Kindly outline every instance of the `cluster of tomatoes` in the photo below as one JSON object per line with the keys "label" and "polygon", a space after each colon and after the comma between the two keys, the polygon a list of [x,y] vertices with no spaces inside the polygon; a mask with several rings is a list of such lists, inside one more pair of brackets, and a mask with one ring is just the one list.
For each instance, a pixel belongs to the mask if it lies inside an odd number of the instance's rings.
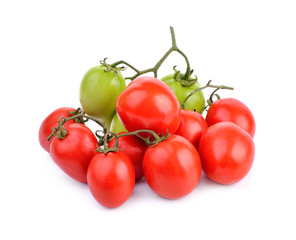
{"label": "cluster of tomatoes", "polygon": [[[42,123],[39,132],[39,141],[41,145],[50,155],[56,164],[67,174],[75,180],[88,184],[90,190],[95,199],[102,205],[109,208],[117,207],[124,203],[131,195],[137,181],[144,177],[147,183],[155,193],[165,198],[174,199],[182,197],[193,191],[198,184],[202,170],[209,179],[221,184],[233,184],[244,178],[251,168],[254,160],[255,149],[253,139],[255,132],[255,120],[249,108],[239,100],[231,98],[227,98],[211,101],[205,118],[201,114],[205,108],[205,100],[202,89],[206,87],[224,88],[208,84],[204,87],[200,86],[197,79],[191,78],[192,72],[187,71],[184,75],[177,71],[159,80],[155,77],[141,76],[142,72],[132,67],[137,73],[126,87],[126,80],[117,66],[119,62],[110,65],[103,61],[101,65],[92,68],[84,75],[80,88],[80,100],[82,109],[60,108],[48,115]],[[94,133],[86,126],[86,121],[90,119],[98,123],[102,129]]]}

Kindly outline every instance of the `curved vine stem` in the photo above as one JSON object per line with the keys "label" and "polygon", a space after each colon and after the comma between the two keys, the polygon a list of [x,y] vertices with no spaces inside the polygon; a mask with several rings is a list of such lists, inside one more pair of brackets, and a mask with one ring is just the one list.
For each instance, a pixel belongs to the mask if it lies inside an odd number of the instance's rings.
{"label": "curved vine stem", "polygon": [[[91,120],[95,122],[103,128],[102,130],[98,130],[94,133],[99,139],[99,145],[96,151],[103,153],[107,153],[112,151],[115,152],[119,151],[119,138],[122,137],[132,135],[136,136],[141,139],[145,142],[147,146],[151,147],[155,146],[160,142],[166,140],[170,135],[168,131],[167,131],[166,135],[162,134],[163,133],[158,134],[153,131],[149,130],[139,130],[132,132],[123,133],[119,135],[113,132],[108,130],[104,122],[94,117],[85,114],[83,110],[77,108],[76,115],[72,116],[68,118],[64,117],[60,117],[58,120],[58,126],[52,129],[52,133],[48,136],[47,140],[50,141],[52,137],[56,136],[56,137],[64,139],[66,137],[67,133],[66,129],[62,126],[67,122],[72,120],[79,119],[81,124]],[[108,147],[108,142],[113,138],[111,137],[115,137],[115,143],[113,147]],[[145,138],[141,136],[141,133],[147,133],[154,137],[154,140],[151,140],[150,137]],[[98,132],[104,133],[101,137]],[[104,146],[104,148],[100,148],[99,146]]]}
{"label": "curved vine stem", "polygon": [[197,92],[198,92],[206,88],[216,88],[216,91],[215,89],[214,93],[219,89],[224,89],[233,90],[234,88],[222,85],[212,85],[211,82],[213,80],[209,80],[207,84],[204,86],[196,89],[189,94],[185,99],[182,104],[182,109],[185,109],[185,104],[188,99],[194,94]]}
{"label": "curved vine stem", "polygon": [[77,119],[81,119],[83,120],[79,121],[83,123],[88,121],[89,119],[92,120],[98,124],[103,128],[103,132],[106,133],[108,132],[108,130],[105,124],[105,123],[100,120],[96,118],[85,114],[86,113],[82,110],[78,111],[78,114],[75,115],[68,118],[62,117],[60,117],[58,121],[58,125],[57,127],[52,129],[52,133],[48,136],[47,141],[50,141],[52,137],[56,135],[57,132],[62,129],[62,127],[66,122]]}
{"label": "curved vine stem", "polygon": [[129,67],[137,73],[132,76],[133,77],[126,77],[126,79],[128,79],[133,80],[139,76],[149,72],[153,72],[155,77],[157,78],[157,73],[162,64],[165,60],[171,53],[175,51],[179,53],[179,54],[183,56],[186,62],[187,67],[186,72],[183,77],[185,79],[187,79],[189,76],[191,71],[190,66],[189,60],[188,59],[184,52],[183,52],[177,47],[175,33],[173,28],[171,25],[170,29],[172,42],[172,46],[171,47],[164,55],[155,65],[154,67],[146,69],[141,71],[136,68],[130,64],[123,60],[118,61],[110,65],[114,68],[118,65],[121,64],[123,64]]}

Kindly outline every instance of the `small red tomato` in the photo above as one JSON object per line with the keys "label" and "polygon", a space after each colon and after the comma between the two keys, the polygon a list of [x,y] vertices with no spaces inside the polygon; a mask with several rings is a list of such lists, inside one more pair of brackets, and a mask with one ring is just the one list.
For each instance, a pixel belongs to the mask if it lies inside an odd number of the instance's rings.
{"label": "small red tomato", "polygon": [[206,120],[209,126],[210,126],[219,122],[232,122],[234,123],[249,133],[253,139],[255,132],[255,120],[253,115],[250,110],[245,104],[238,100],[233,98],[223,98],[225,99],[220,99],[212,103],[209,108],[207,113]]}
{"label": "small red tomato", "polygon": [[[61,107],[63,108],[58,108],[45,118],[41,125],[39,129],[39,140],[41,147],[48,152],[49,152],[50,148],[50,143],[52,142],[53,138],[49,141],[47,141],[47,137],[52,133],[52,128],[54,128],[58,126],[58,120],[60,117],[64,117],[69,118],[70,116],[70,112],[75,111],[76,111],[76,109],[67,107]],[[64,124],[64,126],[68,126],[70,124],[75,123],[74,119]]]}
{"label": "small red tomato", "polygon": [[218,183],[225,184],[232,184],[239,181],[245,177],[251,168],[254,160],[255,148],[252,138],[248,133],[233,123],[229,122],[221,122],[209,127],[201,137],[198,149],[201,158],[203,171],[209,178]]}
{"label": "small red tomato", "polygon": [[119,152],[97,153],[92,159],[88,169],[87,175],[87,179],[90,190],[96,201],[105,207],[112,208],[117,207],[121,205],[129,198],[132,193],[135,183],[135,175],[133,166],[131,161],[127,155],[121,151],[117,151]]}
{"label": "small red tomato", "polygon": [[139,77],[132,82],[118,97],[116,103],[116,110],[119,117],[125,128],[129,131],[142,130],[140,129],[152,130],[157,133],[161,133],[166,134],[166,130],[173,134],[177,129],[180,122],[180,105],[174,93],[164,82],[152,77]]}
{"label": "small red tomato", "polygon": [[202,135],[207,128],[207,123],[201,114],[198,113],[193,111],[183,109],[182,111],[181,109],[181,121],[179,126],[175,134],[182,136],[189,140],[197,149],[198,147],[199,141]]}
{"label": "small red tomato", "polygon": [[[126,153],[132,162],[135,172],[135,179],[138,180],[142,178],[143,176],[143,172],[142,163],[145,152],[147,148],[147,146],[142,140],[135,136],[130,135],[128,136],[120,137],[118,142],[119,144],[119,149],[120,149],[125,153]],[[108,143],[108,147],[112,147],[115,143],[115,138],[114,138]],[[120,132],[119,135],[121,134]]]}
{"label": "small red tomato", "polygon": [[66,126],[65,129],[67,132],[66,138],[62,139],[55,137],[52,142],[50,148],[50,154],[52,158],[59,167],[67,174],[76,180],[82,182],[87,182],[87,176],[86,178],[87,170],[90,161],[96,152],[95,151],[97,148],[97,140],[95,136],[89,128],[82,124],[77,123],[73,123],[73,124]]}
{"label": "small red tomato", "polygon": [[171,134],[167,140],[160,142],[157,146],[148,148],[144,156],[143,163],[144,176],[151,189],[159,195],[165,198],[174,199],[182,197],[190,193],[197,185],[199,181],[201,173],[201,164],[198,152],[194,146],[185,138],[177,135]]}

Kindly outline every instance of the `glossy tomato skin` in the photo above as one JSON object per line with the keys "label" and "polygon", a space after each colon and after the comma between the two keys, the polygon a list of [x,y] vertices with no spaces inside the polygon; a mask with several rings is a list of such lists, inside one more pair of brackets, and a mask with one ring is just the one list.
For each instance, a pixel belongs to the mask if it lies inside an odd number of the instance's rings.
{"label": "glossy tomato skin", "polygon": [[245,104],[238,100],[233,98],[223,98],[225,99],[220,99],[211,104],[209,108],[207,113],[206,120],[209,126],[210,126],[219,122],[232,122],[239,126],[250,134],[252,138],[254,137],[256,128],[254,116],[250,110]]}
{"label": "glossy tomato skin", "polygon": [[157,146],[148,148],[144,156],[143,163],[143,168],[145,179],[152,190],[162,197],[170,199],[174,199],[182,197],[190,193],[197,185],[199,181],[201,173],[201,164],[198,152],[194,146],[186,139],[177,135],[171,134],[167,140],[160,142]]}
{"label": "glossy tomato skin", "polygon": [[111,131],[117,134],[121,132],[127,132],[126,128],[124,127],[119,118],[117,114],[118,113],[115,113],[112,119],[110,129]]}
{"label": "glossy tomato skin", "polygon": [[[57,109],[47,116],[42,123],[39,129],[39,142],[43,149],[47,151],[48,153],[50,150],[50,145],[54,137],[49,141],[47,141],[48,136],[52,133],[52,128],[54,128],[58,126],[58,120],[60,117],[64,117],[69,118],[70,116],[70,112],[74,111],[75,113],[76,109],[68,107],[63,107]],[[74,122],[76,121],[72,120],[64,124],[64,126],[68,126],[69,124],[76,123]]]}
{"label": "glossy tomato skin", "polygon": [[187,139],[197,148],[201,137],[203,133],[204,133],[208,126],[207,123],[201,114],[198,113],[193,111],[181,109],[181,121],[179,126],[175,134],[185,137]]}
{"label": "glossy tomato skin", "polygon": [[[160,79],[164,82],[172,89],[176,96],[179,102],[181,108],[182,108],[182,104],[188,95],[196,89],[201,87],[199,83],[197,82],[191,86],[182,86],[182,84],[174,79],[174,74],[170,74]],[[199,91],[191,96],[186,102],[186,109],[200,113],[202,113],[205,107],[205,99],[202,91]]]}
{"label": "glossy tomato skin", "polygon": [[64,128],[67,130],[67,134],[64,139],[54,138],[51,145],[50,150],[50,154],[55,163],[68,175],[78,181],[85,183],[88,181],[86,176],[88,166],[92,158],[96,152],[95,151],[97,147],[97,140],[95,136],[89,128],[82,124],[74,123]]}
{"label": "glossy tomato skin", "polygon": [[[130,159],[133,165],[135,172],[135,179],[138,180],[142,178],[143,176],[143,169],[142,164],[144,155],[147,148],[147,146],[142,140],[135,136],[130,135],[128,136],[120,137],[119,140],[119,149],[126,153]],[[108,147],[112,147],[115,143],[115,139],[114,138],[108,143]],[[119,135],[121,134],[120,132]]]}
{"label": "glossy tomato skin", "polygon": [[209,127],[203,135],[200,140],[198,151],[201,158],[203,171],[209,178],[218,183],[223,184],[233,184],[243,179],[247,174],[251,168],[254,160],[255,152],[255,147],[252,139],[250,135],[232,122],[221,122]]}
{"label": "glossy tomato skin", "polygon": [[155,131],[157,133],[161,133],[165,134],[167,128],[170,133],[174,133],[177,129],[179,125],[181,116],[179,103],[176,97],[170,88],[164,83],[158,79],[151,77],[144,76],[136,79],[120,94],[116,102],[116,110],[120,120],[129,132],[137,130],[146,129]]}
{"label": "glossy tomato skin", "polygon": [[119,206],[123,204],[130,196],[132,194],[135,183],[135,175],[133,166],[128,156],[122,151],[116,152],[109,152],[106,154],[101,153],[97,153],[92,159],[88,169],[87,175],[87,179],[90,190],[92,194],[98,203],[105,207],[110,208],[114,208]]}
{"label": "glossy tomato skin", "polygon": [[118,96],[125,88],[126,86],[125,80],[120,71],[117,72],[117,75],[113,70],[106,72],[105,73],[106,67],[103,65],[92,67],[85,75],[82,80],[80,87],[80,102],[83,109],[87,114],[104,120],[108,119],[115,111],[115,103]]}

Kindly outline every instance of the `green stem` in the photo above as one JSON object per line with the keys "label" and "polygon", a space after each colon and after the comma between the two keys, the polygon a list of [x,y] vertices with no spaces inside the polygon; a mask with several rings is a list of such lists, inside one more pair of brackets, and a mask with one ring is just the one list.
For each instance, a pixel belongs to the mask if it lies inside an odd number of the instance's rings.
{"label": "green stem", "polygon": [[185,109],[185,104],[188,99],[194,94],[197,92],[198,92],[206,88],[216,88],[215,92],[216,91],[219,89],[224,89],[233,90],[234,88],[222,85],[212,85],[210,84],[212,80],[210,80],[205,86],[198,88],[191,92],[185,99],[182,104],[182,109]]}
{"label": "green stem", "polygon": [[186,72],[183,77],[184,81],[185,80],[189,77],[191,71],[190,66],[189,60],[188,59],[184,52],[183,52],[177,47],[176,43],[176,39],[173,27],[170,27],[171,37],[172,41],[172,45],[171,47],[164,55],[155,65],[154,67],[146,69],[141,71],[136,68],[130,64],[123,60],[118,61],[112,64],[111,63],[111,67],[115,68],[116,66],[120,64],[124,64],[132,69],[136,72],[136,74],[130,77],[126,77],[126,79],[128,79],[133,80],[139,76],[149,72],[153,72],[154,73],[154,77],[157,77],[157,73],[159,69],[163,63],[170,54],[175,51],[179,53],[179,54],[183,56],[186,62],[187,68]]}
{"label": "green stem", "polygon": [[[94,117],[86,115],[82,110],[79,114],[72,116],[68,118],[62,117],[59,118],[58,123],[58,127],[54,128],[52,131],[52,133],[48,136],[47,141],[50,141],[53,136],[57,133],[66,122],[77,119],[77,118],[81,118],[83,121],[81,122],[87,122],[89,119],[92,120],[98,124],[103,128],[103,132],[106,133],[108,130],[106,126],[105,127],[105,123],[98,119]],[[85,118],[87,119],[84,119]]]}

